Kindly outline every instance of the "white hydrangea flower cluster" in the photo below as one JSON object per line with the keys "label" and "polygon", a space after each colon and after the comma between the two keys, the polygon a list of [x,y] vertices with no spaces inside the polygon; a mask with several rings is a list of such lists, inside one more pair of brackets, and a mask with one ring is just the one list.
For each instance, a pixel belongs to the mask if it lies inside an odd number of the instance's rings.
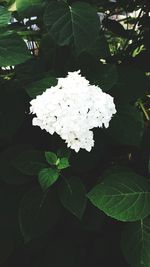
{"label": "white hydrangea flower cluster", "polygon": [[91,129],[95,127],[103,127],[103,125],[107,128],[112,117],[112,115],[116,113],[115,105],[113,101],[113,97],[105,93],[97,86],[88,84],[90,82],[80,75],[80,70],[75,72],[69,72],[67,78],[58,78],[58,84],[54,87],[48,88],[43,94],[38,96],[30,102],[31,106],[30,109],[31,113],[36,114],[36,116],[32,122],[34,126],[39,126],[42,130],[44,129],[52,135],[55,131],[66,142],[68,147],[78,152],[81,148],[90,151],[94,144],[93,133]]}

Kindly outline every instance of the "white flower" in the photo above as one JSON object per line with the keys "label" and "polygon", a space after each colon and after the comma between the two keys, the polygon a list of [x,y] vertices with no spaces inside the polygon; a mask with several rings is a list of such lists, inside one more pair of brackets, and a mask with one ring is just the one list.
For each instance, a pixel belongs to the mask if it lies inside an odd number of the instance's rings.
{"label": "white flower", "polygon": [[94,144],[93,134],[92,129],[95,127],[101,127],[105,126],[107,128],[112,117],[112,115],[116,113],[115,105],[113,101],[113,97],[105,93],[97,86],[88,84],[90,82],[80,75],[80,70],[75,72],[69,72],[67,78],[58,78],[58,84],[54,87],[48,88],[43,94],[38,96],[30,102],[31,105],[30,109],[31,113],[36,115],[32,122],[34,126],[39,126],[42,130],[44,129],[52,135],[55,131],[67,144],[67,146],[73,149],[77,152],[81,149],[80,148],[90,151]]}

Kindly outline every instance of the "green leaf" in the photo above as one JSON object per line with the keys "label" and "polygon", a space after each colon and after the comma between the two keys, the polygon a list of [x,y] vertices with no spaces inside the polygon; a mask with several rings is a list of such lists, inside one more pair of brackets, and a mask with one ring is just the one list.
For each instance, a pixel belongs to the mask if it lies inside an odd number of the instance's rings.
{"label": "green leaf", "polygon": [[60,206],[59,201],[58,201],[56,192],[51,190],[44,194],[43,194],[39,188],[35,188],[30,191],[26,193],[20,204],[19,215],[19,220],[20,228],[24,238],[25,242],[28,242],[33,239],[37,237],[39,237],[45,233],[50,229],[54,227],[58,220],[60,215]]}
{"label": "green leaf", "polygon": [[116,66],[112,64],[104,64],[100,72],[99,73],[99,78],[98,78],[96,83],[98,83],[98,84],[103,90],[103,91],[107,92],[109,90],[117,83],[118,79],[118,74]]}
{"label": "green leaf", "polygon": [[[18,81],[23,85],[24,89],[27,89],[29,85],[30,84],[34,82],[32,81],[38,80],[41,75],[41,73],[42,63],[41,63],[36,59],[35,59],[32,57],[31,59],[15,67],[15,74]],[[29,98],[28,101],[29,103]]]}
{"label": "green leaf", "polygon": [[126,226],[123,233],[122,240],[121,244],[123,253],[125,257],[129,264],[133,267],[150,267],[150,219],[149,217],[145,219],[135,223],[131,223]]}
{"label": "green leaf", "polygon": [[42,191],[45,191],[58,180],[59,176],[59,171],[57,169],[45,168],[41,170],[39,174],[39,178],[38,179],[42,189],[44,190]]}
{"label": "green leaf", "polygon": [[64,157],[60,159],[58,164],[58,168],[59,170],[67,168],[70,166],[70,165],[68,160],[69,159]]}
{"label": "green leaf", "polygon": [[85,210],[86,206],[86,193],[85,188],[82,182],[79,178],[76,177],[72,177],[68,179],[64,178],[61,182],[58,190],[60,199],[64,207],[67,209],[74,215],[80,219],[81,219]]}
{"label": "green leaf", "polygon": [[146,179],[142,177],[131,171],[123,171],[112,171],[106,172],[103,177],[104,178],[103,182],[95,186],[87,195],[89,199],[93,204],[95,206],[101,210],[109,216],[115,219],[122,221],[134,221],[139,220],[144,218],[150,214],[150,186]]}
{"label": "green leaf", "polygon": [[97,59],[98,58],[103,59],[110,56],[110,51],[108,43],[106,38],[104,34],[102,33],[101,33],[96,40],[94,44],[92,44],[92,46],[86,51],[90,54]]}
{"label": "green leaf", "polygon": [[52,77],[50,77],[46,78],[48,77],[44,78],[35,82],[32,83],[26,90],[28,94],[31,98],[35,98],[38,95],[42,94],[46,89],[52,87],[50,86],[55,86],[57,84],[57,80],[56,79]]}
{"label": "green leaf", "polygon": [[24,151],[32,148],[29,147],[31,146],[23,145],[18,145],[10,147],[2,152],[0,156],[0,180],[6,183],[11,184],[23,184],[33,181],[26,175],[22,174],[19,170],[14,167],[13,162],[14,158],[16,157]]}
{"label": "green leaf", "polygon": [[64,2],[51,2],[48,6],[45,13],[44,17],[44,21],[48,28],[50,35],[55,39],[56,43],[62,46],[72,44],[78,54],[86,50],[94,44],[98,36],[99,30],[99,19],[96,10],[91,6],[88,3],[80,2],[75,3],[70,6]]}
{"label": "green leaf", "polygon": [[11,15],[12,14],[8,11],[6,11],[8,10],[0,6],[0,27],[7,26],[10,21]]}
{"label": "green leaf", "polygon": [[29,51],[24,41],[16,34],[12,33],[12,34],[5,35],[1,35],[0,44],[0,67],[14,66],[22,63],[29,59],[31,56]]}
{"label": "green leaf", "polygon": [[43,0],[16,0],[16,6],[17,10],[19,13],[20,14],[24,16],[30,17],[36,15],[37,17],[37,15],[40,11],[40,9],[41,11],[43,6],[42,3],[43,5]]}
{"label": "green leaf", "polygon": [[117,85],[115,86],[113,90],[113,94],[119,101],[126,102],[136,101],[139,98],[144,96],[149,87],[148,80],[145,74],[145,73],[138,69],[124,66],[121,65],[117,67],[118,73],[118,77],[119,77]]}
{"label": "green leaf", "polygon": [[111,30],[113,34],[114,32],[114,34],[123,38],[128,38],[129,36],[128,31],[124,29],[123,25],[117,21],[113,19],[106,18],[103,20],[103,24],[105,28],[107,28],[110,32]]}
{"label": "green leaf", "polygon": [[[99,86],[102,90],[106,92],[108,91],[117,83],[118,79],[118,74],[117,70],[116,65],[112,64],[103,64],[99,63],[96,65],[95,63],[94,66],[91,66],[88,76],[91,82]],[[94,71],[91,70],[93,69]]]}
{"label": "green leaf", "polygon": [[41,170],[42,169],[47,166],[45,162],[44,153],[40,151],[34,150],[28,150],[21,153],[16,157],[15,156],[12,162],[14,167],[15,167],[21,172],[24,174],[29,175],[38,175],[38,174]]}
{"label": "green leaf", "polygon": [[51,152],[45,152],[45,157],[47,162],[52,165],[56,165],[57,161],[57,155],[55,153]]}
{"label": "green leaf", "polygon": [[141,142],[144,130],[144,125],[143,114],[134,107],[128,105],[125,105],[116,107],[117,111],[117,112],[112,119],[109,127],[106,131],[111,138],[116,142],[120,144],[127,145],[133,145],[138,146]]}

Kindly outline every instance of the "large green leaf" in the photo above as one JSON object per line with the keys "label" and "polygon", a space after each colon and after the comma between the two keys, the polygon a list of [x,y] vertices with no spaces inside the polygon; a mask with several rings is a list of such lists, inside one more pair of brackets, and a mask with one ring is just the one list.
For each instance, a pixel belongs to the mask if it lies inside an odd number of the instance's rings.
{"label": "large green leaf", "polygon": [[88,50],[87,48],[88,55],[89,54],[96,58],[96,59],[98,58],[103,59],[110,56],[110,52],[108,43],[106,38],[104,34],[102,33],[100,33],[100,34],[96,40],[95,43],[93,43],[91,47],[90,46]]}
{"label": "large green leaf", "polygon": [[8,11],[6,11],[8,10],[0,6],[0,27],[7,26],[10,21],[11,15],[12,14]]}
{"label": "large green leaf", "polygon": [[150,214],[150,186],[146,179],[129,170],[117,171],[112,171],[106,172],[103,177],[104,178],[103,182],[97,185],[88,193],[88,197],[93,204],[94,205],[108,215],[118,220],[123,221],[134,221],[139,220],[144,218]]}
{"label": "large green leaf", "polygon": [[30,58],[31,56],[24,41],[16,34],[9,34],[7,35],[1,35],[0,44],[0,67],[3,67],[16,65],[24,62]]}
{"label": "large green leaf", "polygon": [[39,179],[38,179],[42,189],[44,190],[42,191],[45,191],[52,185],[56,182],[59,177],[59,171],[56,169],[49,168],[45,168],[41,170],[39,174]]}
{"label": "large green leaf", "polygon": [[98,76],[96,81],[95,81],[105,92],[111,89],[114,85],[115,84],[117,83],[118,79],[118,74],[116,66],[112,64],[105,64],[101,66],[99,73],[99,78]]}
{"label": "large green leaf", "polygon": [[54,86],[58,83],[57,82],[56,78],[50,77],[46,78],[48,77],[44,78],[35,82],[34,82],[30,85],[29,86],[26,90],[28,94],[31,98],[35,98],[38,95],[42,94],[44,91],[52,86]]}
{"label": "large green leaf", "polygon": [[116,107],[117,111],[117,112],[110,122],[110,125],[106,132],[107,132],[110,137],[116,142],[120,144],[127,145],[133,145],[138,146],[141,142],[144,130],[144,123],[143,114],[134,107],[127,105],[122,105],[124,106],[120,106]]}
{"label": "large green leaf", "polygon": [[62,178],[62,180],[59,186],[59,191],[58,189],[60,199],[64,207],[69,210],[69,211],[80,219],[81,219],[85,210],[86,206],[86,196],[85,198],[86,193],[85,188],[82,182],[79,178],[75,177],[72,177],[68,179],[64,178]]}
{"label": "large green leaf", "polygon": [[117,70],[116,65],[112,64],[100,64],[102,63],[95,64],[94,62],[93,66],[91,63],[91,66],[87,74],[89,78],[90,81],[96,85],[98,85],[102,90],[106,92],[108,91],[117,83],[118,79],[118,74]]}
{"label": "large green leaf", "polygon": [[71,44],[73,45],[77,53],[78,54],[86,50],[94,44],[98,36],[99,30],[99,20],[95,9],[87,3],[81,2],[74,3],[70,6],[64,2],[51,2],[48,6],[45,13],[44,17],[44,21],[48,28],[50,35],[55,39],[56,43],[62,46],[66,45]]}
{"label": "large green leaf", "polygon": [[37,174],[41,171],[40,170],[47,166],[45,160],[44,153],[40,151],[34,150],[28,150],[21,152],[16,158],[15,156],[12,162],[14,167],[18,169],[18,170],[24,174],[29,175],[39,175]]}
{"label": "large green leaf", "polygon": [[19,216],[20,228],[24,238],[25,242],[27,242],[34,238],[39,237],[53,227],[58,220],[60,215],[60,207],[56,192],[51,190],[44,194],[42,192],[39,188],[34,188],[26,194],[22,200],[20,205]]}
{"label": "large green leaf", "polygon": [[16,6],[17,10],[19,13],[20,14],[24,16],[33,16],[40,12],[41,9],[42,11],[42,5],[44,1],[42,0],[16,0]]}
{"label": "large green leaf", "polygon": [[118,77],[119,77],[117,85],[114,88],[113,93],[115,97],[116,98],[123,102],[127,101],[128,102],[135,101],[139,98],[143,96],[144,96],[145,92],[148,90],[149,86],[147,78],[144,73],[140,70],[135,68],[132,68],[128,66],[127,67],[121,65],[117,67],[118,73]]}
{"label": "large green leaf", "polygon": [[149,217],[145,219],[135,223],[131,223],[126,226],[123,233],[122,242],[122,250],[124,255],[126,259],[132,267],[150,267],[150,219]]}

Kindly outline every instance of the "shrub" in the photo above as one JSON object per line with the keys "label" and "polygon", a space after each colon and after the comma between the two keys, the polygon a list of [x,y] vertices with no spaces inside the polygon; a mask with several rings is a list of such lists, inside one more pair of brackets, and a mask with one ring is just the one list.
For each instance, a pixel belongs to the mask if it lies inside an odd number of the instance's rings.
{"label": "shrub", "polygon": [[[19,0],[5,0],[0,2],[0,144],[1,148],[0,161],[0,210],[1,214],[0,227],[0,265],[3,267],[15,265],[40,267],[53,266],[75,267],[91,265],[92,267],[101,266],[106,267],[113,263],[115,266],[150,267],[150,186],[149,182],[150,162],[150,149],[149,134],[150,130],[149,81],[150,68],[149,64],[150,48],[149,33],[150,35],[149,19],[150,5],[148,0],[133,0],[99,1],[95,0],[79,1]],[[66,94],[62,95],[64,108],[56,108],[63,103],[55,100],[56,96],[55,91],[59,93],[64,84]],[[65,82],[68,73],[80,71],[84,78],[77,80],[70,75],[69,83]],[[31,105],[39,103],[38,112],[44,116],[44,121],[38,121],[40,117]],[[41,95],[45,97],[43,102],[35,102]],[[69,104],[74,102],[72,110],[65,105]],[[30,112],[30,109],[37,115],[37,121]],[[101,94],[104,102],[97,102]],[[52,128],[46,126],[51,119]],[[32,125],[32,119],[34,124],[40,125],[41,129]],[[60,121],[54,126],[55,121],[59,116]],[[57,85],[57,81],[62,81],[61,87]],[[94,98],[94,91],[100,93]],[[55,102],[55,113],[52,106]],[[44,92],[49,88],[49,94]],[[67,140],[68,148],[64,140]],[[77,145],[79,138],[81,142]]]}

